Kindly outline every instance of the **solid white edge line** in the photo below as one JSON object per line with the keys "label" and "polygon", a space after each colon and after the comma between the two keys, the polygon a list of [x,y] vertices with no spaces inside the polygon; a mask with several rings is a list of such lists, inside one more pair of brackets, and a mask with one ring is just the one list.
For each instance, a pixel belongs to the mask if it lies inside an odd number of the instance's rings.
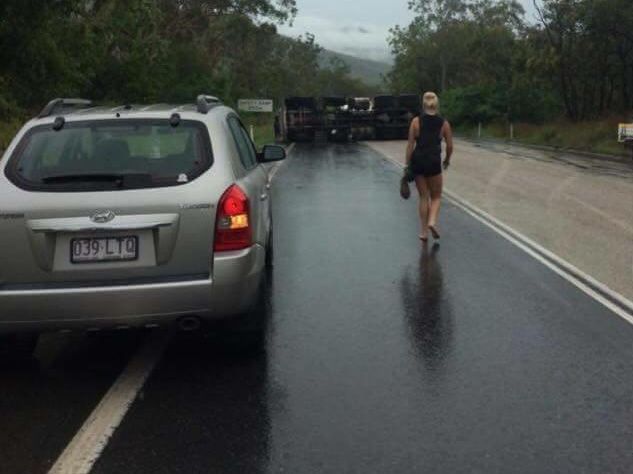
{"label": "solid white edge line", "polygon": [[[511,227],[505,224],[453,192],[445,188],[444,192],[450,202],[518,247],[610,310],[629,323],[633,325],[633,302],[603,284],[565,260],[530,239]],[[574,275],[575,273],[590,284],[621,304],[624,308],[620,307],[609,300]],[[369,147],[390,162],[403,169],[404,165],[381,152],[375,148]]]}
{"label": "solid white edge line", "polygon": [[463,205],[452,196],[446,193],[450,202],[454,205],[494,231],[524,251],[572,284],[619,316],[629,323],[633,325],[633,316],[601,295],[577,278],[570,274],[564,269],[546,259],[538,253],[508,233],[496,227]]}
{"label": "solid white edge line", "polygon": [[155,331],[145,342],[89,416],[51,468],[48,474],[88,474],[108,443],[111,437],[124,418],[129,409],[159,360],[170,339],[171,333],[166,331]]}
{"label": "solid white edge line", "polygon": [[520,233],[511,227],[505,224],[452,191],[446,189],[446,194],[454,201],[458,202],[465,207],[470,208],[476,213],[480,214],[482,218],[490,221],[493,225],[498,227],[512,235],[519,240],[531,247],[546,258],[552,260],[564,269],[574,277],[578,276],[589,284],[619,303],[629,311],[633,312],[633,302],[604,284],[539,244],[528,237]]}

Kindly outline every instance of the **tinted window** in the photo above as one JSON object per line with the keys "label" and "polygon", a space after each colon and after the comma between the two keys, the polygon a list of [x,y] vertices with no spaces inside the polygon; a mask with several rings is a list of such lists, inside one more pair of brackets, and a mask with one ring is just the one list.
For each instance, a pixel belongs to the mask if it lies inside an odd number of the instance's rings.
{"label": "tinted window", "polygon": [[235,141],[238,148],[240,159],[245,169],[249,169],[257,165],[257,159],[255,150],[249,135],[240,122],[236,117],[229,117],[229,126]]}
{"label": "tinted window", "polygon": [[[172,128],[168,120],[126,120],[116,122],[108,121],[67,123],[61,131],[55,131],[49,126],[37,127],[28,132],[14,153],[7,169],[7,174],[16,184],[48,190],[68,191],[98,189],[110,189],[114,186],[125,187],[127,182],[132,187],[153,187],[183,184],[196,178],[211,166],[212,161],[208,133],[201,123],[184,121]],[[120,175],[120,180],[109,179]],[[133,175],[136,179],[125,180]]]}

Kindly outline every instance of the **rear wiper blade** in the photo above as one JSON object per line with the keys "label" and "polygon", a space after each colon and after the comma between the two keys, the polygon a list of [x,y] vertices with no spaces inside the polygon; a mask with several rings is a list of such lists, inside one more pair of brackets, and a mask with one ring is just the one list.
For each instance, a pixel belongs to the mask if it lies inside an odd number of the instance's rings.
{"label": "rear wiper blade", "polygon": [[103,173],[78,173],[76,174],[62,174],[46,176],[41,179],[43,183],[58,183],[78,181],[99,181],[108,182],[122,180],[123,178],[123,174]]}
{"label": "rear wiper blade", "polygon": [[121,186],[127,186],[133,183],[142,183],[140,184],[151,182],[152,176],[147,173],[77,173],[75,174],[63,174],[46,176],[41,179],[43,183],[48,184],[78,182],[92,182],[115,183]]}

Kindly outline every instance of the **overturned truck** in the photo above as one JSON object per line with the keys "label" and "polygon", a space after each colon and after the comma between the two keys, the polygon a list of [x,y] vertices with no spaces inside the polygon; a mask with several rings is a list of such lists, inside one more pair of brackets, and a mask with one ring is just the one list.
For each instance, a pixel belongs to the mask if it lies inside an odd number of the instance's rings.
{"label": "overturned truck", "polygon": [[321,106],[323,129],[328,141],[334,141],[339,142],[348,140],[351,132],[351,119],[346,97],[323,97],[321,101]]}
{"label": "overturned truck", "polygon": [[410,124],[412,119],[419,111],[419,97],[410,93],[405,95],[395,96],[389,95],[377,96],[374,100],[374,116],[375,138],[379,140],[388,139],[403,139],[407,138]]}
{"label": "overturned truck", "polygon": [[286,140],[291,142],[298,141],[313,141],[316,133],[322,126],[321,116],[318,110],[316,98],[311,97],[291,97],[284,100],[284,133]]}
{"label": "overturned truck", "polygon": [[380,95],[372,98],[323,97],[318,100],[311,97],[292,97],[285,100],[284,120],[285,136],[288,141],[313,141],[318,138],[333,141],[362,140],[375,139],[381,140],[390,139],[406,139],[411,121],[419,112],[420,106],[419,97],[414,94],[397,95]]}
{"label": "overturned truck", "polygon": [[351,128],[350,138],[354,141],[361,140],[368,140],[374,138],[374,124],[373,103],[370,98],[362,97],[348,98],[348,107],[350,116]]}

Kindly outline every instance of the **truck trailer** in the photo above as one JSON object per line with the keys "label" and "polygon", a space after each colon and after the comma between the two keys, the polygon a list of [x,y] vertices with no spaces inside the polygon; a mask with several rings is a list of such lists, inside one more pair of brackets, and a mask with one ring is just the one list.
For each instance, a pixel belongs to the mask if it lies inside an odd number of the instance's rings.
{"label": "truck trailer", "polygon": [[334,141],[338,142],[347,141],[350,135],[352,126],[351,117],[346,97],[323,97],[321,100],[321,109],[323,128],[328,141]]}
{"label": "truck trailer", "polygon": [[285,99],[283,112],[285,133],[284,133],[286,140],[291,142],[298,141],[313,141],[315,137],[316,132],[322,128],[322,123],[316,99],[312,97],[290,97]]}

